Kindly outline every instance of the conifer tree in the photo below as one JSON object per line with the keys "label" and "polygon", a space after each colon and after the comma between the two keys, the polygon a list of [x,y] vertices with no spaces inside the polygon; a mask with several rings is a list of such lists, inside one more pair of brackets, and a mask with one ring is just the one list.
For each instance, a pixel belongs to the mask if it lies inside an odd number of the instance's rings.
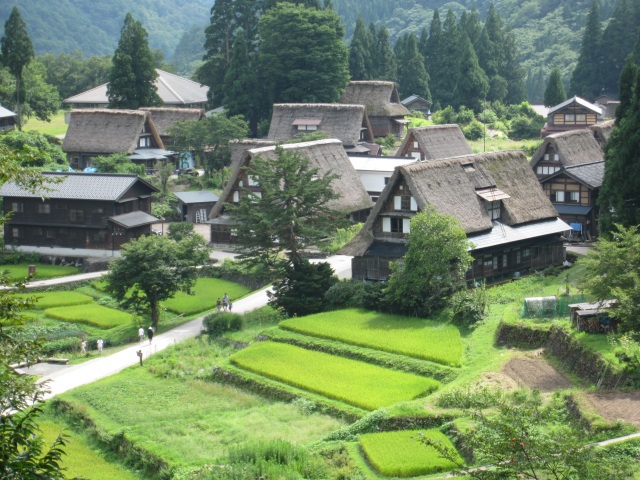
{"label": "conifer tree", "polygon": [[389,34],[386,26],[381,25],[376,33],[373,51],[374,52],[372,66],[374,74],[373,78],[381,80],[393,81],[397,81],[397,61],[393,50],[390,45]]}
{"label": "conifer tree", "polygon": [[146,31],[142,26],[141,22],[135,20],[131,14],[127,12],[121,32],[120,38],[112,60],[113,66],[110,72],[107,94],[110,108],[123,108],[136,109],[140,107],[162,105],[162,101],[157,93],[157,89],[154,82],[157,77],[157,72],[154,67],[154,58],[148,44]]}
{"label": "conifer tree", "polygon": [[349,49],[349,70],[352,80],[368,80],[374,77],[371,72],[373,39],[370,31],[366,27],[363,18],[359,14],[356,25]]}
{"label": "conifer tree", "polygon": [[571,92],[575,95],[590,99],[596,96],[599,92],[601,87],[599,84],[600,45],[602,37],[602,28],[598,4],[596,0],[593,0],[591,6],[587,19],[583,35],[579,57],[571,79]]}
{"label": "conifer tree", "polygon": [[24,22],[17,7],[13,7],[11,13],[4,26],[4,35],[0,41],[2,63],[16,79],[16,112],[18,116],[18,129],[21,130],[22,126],[22,107],[23,100],[21,96],[21,88],[23,85],[23,71],[25,67],[34,58],[34,50]]}
{"label": "conifer tree", "polygon": [[510,105],[519,104],[527,100],[527,95],[525,83],[526,76],[526,72],[518,56],[517,52],[515,36],[513,32],[505,32],[504,46],[505,62],[501,77],[506,81],[507,86],[507,94],[504,99],[504,103]]}
{"label": "conifer tree", "polygon": [[599,87],[606,93],[618,92],[618,82],[622,70],[625,64],[628,54],[632,52],[638,31],[637,18],[635,10],[630,4],[628,0],[620,0],[615,9],[603,34],[601,43],[602,59],[602,63],[599,70],[601,81]]}
{"label": "conifer tree", "polygon": [[556,66],[551,72],[544,94],[544,105],[547,107],[552,107],[565,101],[567,97],[564,88],[560,72]]}
{"label": "conifer tree", "polygon": [[418,95],[427,100],[431,101],[431,94],[429,88],[429,76],[425,68],[423,56],[418,49],[418,41],[415,34],[407,34],[403,41],[403,47],[399,53],[398,63],[404,67],[398,72],[399,94],[403,98],[413,94]]}
{"label": "conifer tree", "polygon": [[446,88],[446,79],[443,74],[443,68],[445,61],[442,53],[443,31],[438,9],[434,9],[432,21],[430,25],[429,36],[426,43],[426,50],[422,52],[425,58],[425,63],[430,74],[430,88],[434,101],[439,103],[443,103],[442,95]]}
{"label": "conifer tree", "polygon": [[460,61],[460,69],[462,73],[459,77],[454,90],[455,106],[459,107],[463,105],[479,113],[482,109],[482,104],[489,90],[489,81],[485,73],[480,66],[471,42],[465,32],[463,32],[461,42],[463,46],[462,55]]}
{"label": "conifer tree", "polygon": [[[440,54],[442,57],[439,67],[439,75],[440,73],[438,100],[442,106],[449,105],[458,105],[462,103],[455,96],[452,86],[457,85],[459,79],[464,71],[461,68],[461,61],[464,54],[468,53],[465,48],[464,53],[462,38],[459,27],[456,23],[456,18],[454,12],[450,9],[447,13],[442,30],[442,36],[440,46]],[[435,72],[436,67],[432,66],[431,70]]]}

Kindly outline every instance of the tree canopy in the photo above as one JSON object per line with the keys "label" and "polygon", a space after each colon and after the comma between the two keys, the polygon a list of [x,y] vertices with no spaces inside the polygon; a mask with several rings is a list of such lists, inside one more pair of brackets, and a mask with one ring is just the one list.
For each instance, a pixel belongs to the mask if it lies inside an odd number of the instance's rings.
{"label": "tree canopy", "polygon": [[148,44],[148,35],[141,22],[134,19],[131,13],[127,13],[121,32],[120,38],[112,59],[113,65],[110,72],[107,93],[110,108],[136,109],[141,107],[160,106],[162,102],[159,96],[154,82],[157,77],[157,73],[155,69],[155,60]]}
{"label": "tree canopy", "polygon": [[552,107],[566,101],[566,95],[560,72],[558,68],[554,68],[551,73],[544,94],[544,105],[547,107]]}

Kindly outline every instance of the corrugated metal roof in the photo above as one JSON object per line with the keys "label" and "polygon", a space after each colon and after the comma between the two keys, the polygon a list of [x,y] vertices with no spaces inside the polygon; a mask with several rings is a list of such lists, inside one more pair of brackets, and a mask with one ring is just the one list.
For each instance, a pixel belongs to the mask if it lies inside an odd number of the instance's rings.
{"label": "corrugated metal roof", "polygon": [[605,161],[601,161],[569,167],[564,168],[566,172],[578,180],[583,182],[593,188],[597,188],[602,186],[604,175],[605,165]]}
{"label": "corrugated metal roof", "polygon": [[204,203],[210,203],[218,201],[218,196],[210,191],[206,190],[204,191],[195,191],[175,192],[174,194],[181,202],[185,204]]}
{"label": "corrugated metal roof", "polygon": [[377,156],[373,157],[361,156],[352,156],[348,158],[356,171],[372,171],[393,173],[396,167],[415,162],[416,159],[407,157],[397,158],[393,158]]}
{"label": "corrugated metal roof", "polygon": [[[135,182],[141,182],[154,192],[158,189],[140,179],[136,175],[126,174],[105,174],[95,173],[91,174],[77,173],[44,173],[44,188],[31,192],[12,181],[6,183],[0,187],[0,196],[7,197],[23,197],[32,198],[43,197],[55,199],[71,199],[117,201]],[[47,182],[48,178],[52,179],[57,178],[64,179],[59,183]]]}
{"label": "corrugated metal roof", "polygon": [[474,246],[472,250],[477,250],[529,239],[554,234],[559,234],[572,229],[563,220],[557,219],[512,227],[495,221],[493,227],[490,232],[473,236],[469,236],[468,239]]}
{"label": "corrugated metal roof", "polygon": [[131,228],[140,226],[147,225],[159,222],[159,219],[154,216],[142,211],[136,211],[120,215],[109,217],[109,220],[125,228]]}
{"label": "corrugated metal roof", "polygon": [[595,105],[579,97],[575,96],[555,106],[551,107],[548,111],[548,115],[554,113],[554,112],[567,106],[574,102],[588,109],[593,111],[599,115],[603,114],[602,113],[602,109]]}
{"label": "corrugated metal roof", "polygon": [[562,204],[553,204],[559,214],[574,215],[587,215],[591,211],[593,207],[589,206],[572,205]]}

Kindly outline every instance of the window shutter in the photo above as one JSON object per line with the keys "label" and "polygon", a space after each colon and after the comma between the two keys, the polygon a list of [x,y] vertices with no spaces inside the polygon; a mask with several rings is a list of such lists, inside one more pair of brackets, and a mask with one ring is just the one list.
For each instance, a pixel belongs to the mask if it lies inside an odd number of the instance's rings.
{"label": "window shutter", "polygon": [[401,210],[401,196],[394,196],[394,210]]}
{"label": "window shutter", "polygon": [[417,204],[416,200],[412,197],[410,199],[410,210],[413,211],[418,211]]}
{"label": "window shutter", "polygon": [[403,220],[403,233],[410,233],[410,219],[406,218],[404,219]]}
{"label": "window shutter", "polygon": [[383,232],[391,232],[391,219],[388,217],[384,217],[383,216],[382,221]]}

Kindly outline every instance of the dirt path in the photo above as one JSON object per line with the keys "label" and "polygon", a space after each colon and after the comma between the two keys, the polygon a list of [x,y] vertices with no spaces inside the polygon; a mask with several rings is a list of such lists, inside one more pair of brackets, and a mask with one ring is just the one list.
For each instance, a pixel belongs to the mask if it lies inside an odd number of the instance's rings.
{"label": "dirt path", "polygon": [[573,386],[571,382],[546,361],[539,358],[534,358],[525,357],[521,358],[513,358],[505,365],[502,372],[516,381],[521,386],[539,390],[542,392],[552,392],[556,390],[570,388]]}
{"label": "dirt path", "polygon": [[640,391],[623,392],[611,391],[602,391],[594,393],[587,394],[586,397],[596,409],[601,416],[607,420],[614,421],[621,419],[639,428],[640,428]]}

